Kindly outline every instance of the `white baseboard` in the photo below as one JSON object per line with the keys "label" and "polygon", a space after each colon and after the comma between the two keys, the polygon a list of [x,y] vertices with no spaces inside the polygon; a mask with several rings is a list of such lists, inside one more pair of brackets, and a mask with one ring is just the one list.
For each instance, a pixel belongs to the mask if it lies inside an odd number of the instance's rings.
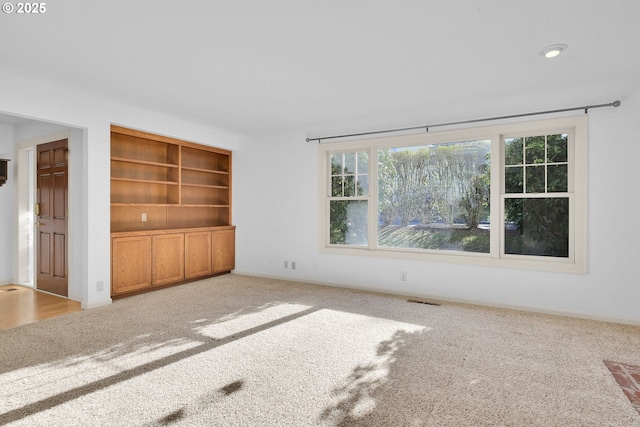
{"label": "white baseboard", "polygon": [[96,308],[109,305],[112,304],[112,300],[110,297],[109,299],[95,302],[88,304],[84,302],[81,302],[81,308],[84,309],[89,309]]}
{"label": "white baseboard", "polygon": [[233,270],[232,274],[244,275],[249,276],[258,277],[311,284],[372,292],[394,296],[421,298],[445,302],[499,308],[511,310],[522,311],[590,320],[636,326],[640,326],[640,320],[599,316],[579,312],[548,309],[534,306],[525,306],[494,303],[490,302],[446,297],[428,294],[395,292],[389,290],[337,283],[317,281],[304,278],[297,278],[289,276],[280,276],[268,275],[252,272],[245,272],[238,270]]}

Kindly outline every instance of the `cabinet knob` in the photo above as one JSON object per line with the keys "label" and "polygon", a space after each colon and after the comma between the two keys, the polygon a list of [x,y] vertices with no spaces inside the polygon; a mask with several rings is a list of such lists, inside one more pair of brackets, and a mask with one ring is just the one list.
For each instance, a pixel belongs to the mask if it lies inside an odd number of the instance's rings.
{"label": "cabinet knob", "polygon": [[42,225],[39,221],[35,223],[36,228],[37,227],[40,227]]}

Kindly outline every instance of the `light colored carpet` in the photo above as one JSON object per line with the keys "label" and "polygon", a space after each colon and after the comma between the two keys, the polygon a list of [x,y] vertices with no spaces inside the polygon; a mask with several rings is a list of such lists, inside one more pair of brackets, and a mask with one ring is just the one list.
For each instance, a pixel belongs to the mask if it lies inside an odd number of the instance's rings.
{"label": "light colored carpet", "polygon": [[406,299],[341,289],[235,275],[227,275],[116,301],[111,306],[89,310],[0,332],[0,424],[23,426],[488,426],[640,426],[640,418],[602,360],[640,365],[640,331],[638,327],[489,308],[444,303],[439,307],[407,302]]}

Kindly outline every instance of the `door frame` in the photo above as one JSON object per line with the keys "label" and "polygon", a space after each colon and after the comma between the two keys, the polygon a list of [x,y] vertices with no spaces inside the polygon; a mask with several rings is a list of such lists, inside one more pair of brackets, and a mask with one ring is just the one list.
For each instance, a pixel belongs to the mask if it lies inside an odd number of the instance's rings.
{"label": "door frame", "polygon": [[[18,160],[16,167],[17,173],[17,204],[17,224],[15,237],[17,258],[14,264],[14,276],[18,284],[36,289],[37,273],[37,262],[36,257],[38,253],[35,225],[36,219],[34,209],[37,187],[36,173],[37,167],[37,145],[64,139],[68,139],[68,148],[73,147],[73,131],[71,129],[21,141],[15,144],[16,156]],[[67,234],[68,238],[68,244],[67,248],[69,273],[68,278],[68,298],[78,301],[82,301],[82,295],[78,293],[73,281],[74,277],[72,265],[74,260],[73,235],[74,226],[73,221],[75,216],[72,212],[74,193],[72,189],[72,179],[68,179],[68,205],[69,213]],[[68,158],[68,173],[71,178],[74,158],[71,152]]]}

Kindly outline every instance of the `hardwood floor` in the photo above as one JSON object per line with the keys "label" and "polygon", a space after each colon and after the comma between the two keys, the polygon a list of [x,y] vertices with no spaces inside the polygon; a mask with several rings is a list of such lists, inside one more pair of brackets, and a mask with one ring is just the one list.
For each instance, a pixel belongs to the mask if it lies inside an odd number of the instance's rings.
{"label": "hardwood floor", "polygon": [[79,302],[37,291],[26,287],[13,285],[0,286],[0,330],[7,329],[22,325],[36,322],[41,320],[55,317],[82,310]]}

